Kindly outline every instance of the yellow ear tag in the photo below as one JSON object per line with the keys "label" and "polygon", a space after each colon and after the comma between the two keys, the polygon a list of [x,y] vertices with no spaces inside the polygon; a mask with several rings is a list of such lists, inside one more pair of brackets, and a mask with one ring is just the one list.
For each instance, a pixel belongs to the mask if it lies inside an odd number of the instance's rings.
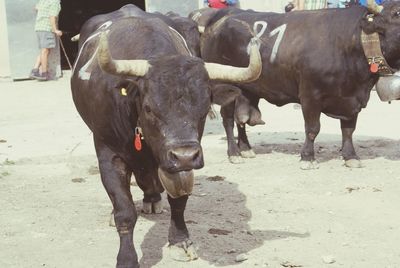
{"label": "yellow ear tag", "polygon": [[127,96],[127,92],[126,88],[121,88],[121,95],[126,96]]}

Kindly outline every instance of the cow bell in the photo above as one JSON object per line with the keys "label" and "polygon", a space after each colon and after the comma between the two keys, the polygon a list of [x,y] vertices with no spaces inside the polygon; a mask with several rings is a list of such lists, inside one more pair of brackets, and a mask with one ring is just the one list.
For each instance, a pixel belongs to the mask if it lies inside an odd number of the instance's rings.
{"label": "cow bell", "polygon": [[381,76],[378,81],[376,85],[376,90],[380,100],[385,102],[400,99],[400,71],[397,72],[390,76]]}

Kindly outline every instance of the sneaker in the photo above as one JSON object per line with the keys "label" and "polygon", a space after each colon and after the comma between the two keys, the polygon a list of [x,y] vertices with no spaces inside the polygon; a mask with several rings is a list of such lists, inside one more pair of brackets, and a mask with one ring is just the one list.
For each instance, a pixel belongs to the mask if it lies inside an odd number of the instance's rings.
{"label": "sneaker", "polygon": [[39,69],[35,69],[37,68],[33,69],[32,69],[30,74],[29,77],[29,78],[34,79],[39,76],[40,76],[40,74]]}
{"label": "sneaker", "polygon": [[40,75],[33,77],[39,81],[46,81],[50,80],[50,78],[48,72],[46,72],[39,74]]}

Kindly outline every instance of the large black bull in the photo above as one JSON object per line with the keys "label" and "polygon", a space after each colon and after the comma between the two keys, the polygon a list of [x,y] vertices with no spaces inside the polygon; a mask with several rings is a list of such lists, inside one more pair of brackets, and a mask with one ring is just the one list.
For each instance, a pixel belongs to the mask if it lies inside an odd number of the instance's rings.
{"label": "large black bull", "polygon": [[170,244],[184,249],[189,259],[195,259],[196,255],[184,220],[184,212],[188,196],[192,190],[194,178],[193,170],[203,167],[204,163],[200,142],[207,114],[210,108],[211,96],[210,84],[211,80],[242,82],[256,79],[261,71],[261,58],[256,44],[252,42],[250,54],[250,65],[245,68],[205,63],[200,58],[192,57],[179,34],[158,18],[132,17],[106,21],[98,30],[82,28],[81,35],[86,36],[75,64],[71,81],[73,99],[77,109],[87,125],[92,131],[102,182],[113,204],[115,222],[120,238],[120,247],[117,259],[117,267],[138,267],[138,261],[133,242],[133,231],[137,218],[137,214],[130,190],[130,178],[133,173],[137,183],[144,193],[143,204],[149,207],[158,205],[161,199],[160,193],[166,189],[171,210],[171,221],[168,238]]}
{"label": "large black bull", "polygon": [[[283,14],[246,11],[224,17],[224,10],[211,21],[202,37],[201,54],[204,60],[237,66],[245,66],[248,61],[246,57],[246,41],[250,36],[247,27],[257,21],[265,21],[266,32],[261,36],[262,44],[260,49],[262,54],[263,70],[259,80],[240,86],[255,104],[261,97],[273,104],[280,106],[290,103],[300,103],[305,121],[305,142],[301,152],[302,168],[314,168],[314,141],[320,130],[320,114],[323,113],[331,117],[340,119],[342,134],[342,155],[347,166],[358,168],[361,164],[353,146],[352,135],[355,129],[358,113],[366,106],[370,96],[370,92],[379,77],[377,70],[397,69],[400,67],[400,1],[386,1],[383,8],[370,4],[369,9],[359,6],[343,9],[332,9],[312,11],[299,11]],[[380,61],[377,63],[372,59],[367,60],[363,47],[368,45],[368,37],[362,45],[362,31],[366,35],[378,33],[380,41],[374,51],[381,49],[389,67]]]}

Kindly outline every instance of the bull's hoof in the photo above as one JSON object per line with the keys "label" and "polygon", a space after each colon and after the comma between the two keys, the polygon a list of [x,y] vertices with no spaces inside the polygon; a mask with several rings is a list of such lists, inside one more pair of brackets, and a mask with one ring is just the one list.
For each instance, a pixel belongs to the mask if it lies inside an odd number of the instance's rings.
{"label": "bull's hoof", "polygon": [[155,214],[160,214],[164,211],[163,210],[162,200],[158,201],[154,203],[153,204],[153,210]]}
{"label": "bull's hoof", "polygon": [[344,166],[345,165],[346,167],[353,168],[362,168],[363,166],[361,161],[357,159],[348,159],[350,160],[345,160]]}
{"label": "bull's hoof", "polygon": [[239,164],[244,163],[244,160],[239,156],[229,156],[228,158],[230,163],[235,164]]}
{"label": "bull's hoof", "polygon": [[146,214],[150,214],[154,213],[157,214],[161,214],[163,211],[162,200],[152,203],[153,202],[143,202],[142,208],[142,212]]}
{"label": "bull's hoof", "polygon": [[256,153],[252,150],[254,149],[249,149],[251,150],[241,151],[240,153],[243,158],[254,158],[256,157]]}
{"label": "bull's hoof", "polygon": [[319,165],[317,161],[307,161],[301,160],[300,163],[300,169],[304,170],[308,170],[317,169],[319,168]]}
{"label": "bull's hoof", "polygon": [[173,245],[169,245],[168,248],[168,255],[173,259],[180,262],[187,262],[192,261],[198,259],[198,254],[197,256],[196,250],[192,241],[188,240]]}

